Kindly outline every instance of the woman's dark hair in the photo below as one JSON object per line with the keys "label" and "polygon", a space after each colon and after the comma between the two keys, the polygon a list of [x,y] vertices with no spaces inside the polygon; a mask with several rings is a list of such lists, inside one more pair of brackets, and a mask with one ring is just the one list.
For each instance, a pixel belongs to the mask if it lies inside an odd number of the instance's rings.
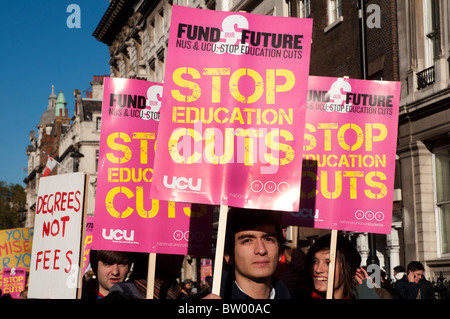
{"label": "woman's dark hair", "polygon": [[[335,264],[340,266],[339,272],[340,276],[340,280],[339,285],[344,285],[344,296],[347,298],[354,298],[353,290],[354,284],[354,278],[356,271],[360,266],[361,262],[361,257],[359,253],[351,242],[350,240],[338,234],[337,240],[336,253],[336,260],[340,262]],[[312,287],[312,279],[310,273],[311,268],[314,262],[314,257],[317,252],[325,250],[330,250],[331,234],[325,235],[318,239],[310,248],[306,256],[305,267],[308,279],[308,284]]]}

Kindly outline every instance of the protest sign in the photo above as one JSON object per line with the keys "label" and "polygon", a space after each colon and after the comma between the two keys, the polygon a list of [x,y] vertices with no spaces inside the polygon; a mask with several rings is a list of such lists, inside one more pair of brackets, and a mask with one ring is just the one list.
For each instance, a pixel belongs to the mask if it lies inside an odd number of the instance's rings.
{"label": "protest sign", "polygon": [[87,216],[86,219],[86,227],[84,244],[83,259],[83,274],[85,274],[90,261],[90,252],[92,247],[93,235],[93,216]]}
{"label": "protest sign", "polygon": [[26,278],[27,268],[21,267],[16,268],[3,268],[2,289],[2,295],[8,294],[14,299],[20,299],[20,293],[25,290],[26,284]]}
{"label": "protest sign", "polygon": [[306,117],[300,209],[296,212],[283,215],[284,223],[291,225],[374,233],[390,233],[391,229],[394,177],[398,123],[400,88],[399,82],[376,81],[310,76]]}
{"label": "protest sign", "polygon": [[31,260],[31,253],[33,238],[33,228],[16,228],[12,229],[0,230],[0,288],[2,288],[2,273],[5,268],[24,268],[29,269]]}
{"label": "protest sign", "polygon": [[298,211],[302,158],[303,132],[305,117],[305,107],[310,55],[312,20],[260,15],[238,12],[227,12],[203,10],[173,5],[171,20],[170,38],[166,62],[164,90],[152,187],[152,197],[164,200],[290,211]]}
{"label": "protest sign", "polygon": [[34,236],[31,259],[28,298],[75,299],[77,295],[77,288],[80,276],[80,253],[84,230],[85,182],[86,178],[84,172],[58,175],[41,178],[38,193],[34,231]]}
{"label": "protest sign", "polygon": [[161,84],[142,80],[115,78],[105,78],[104,85],[98,173],[92,249],[173,254],[209,254],[211,249],[212,217],[212,209],[203,205],[193,205],[186,203],[176,203],[153,199],[150,192],[154,171],[153,172],[154,151],[156,142],[163,88]]}

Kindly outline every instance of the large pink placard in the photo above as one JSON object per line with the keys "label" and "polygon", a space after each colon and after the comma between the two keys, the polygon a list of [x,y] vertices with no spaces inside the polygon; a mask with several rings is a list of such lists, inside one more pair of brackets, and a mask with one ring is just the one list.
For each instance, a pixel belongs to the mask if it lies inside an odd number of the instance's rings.
{"label": "large pink placard", "polygon": [[166,61],[164,91],[152,189],[152,196],[164,200],[290,211],[298,211],[302,158],[303,133],[305,117],[305,106],[309,68],[312,25],[312,19],[287,18],[235,12],[222,12],[173,6],[170,31],[170,38]]}
{"label": "large pink placard", "polygon": [[173,254],[209,254],[211,250],[212,210],[204,205],[203,206],[163,201],[151,198],[150,191],[153,175],[154,152],[159,121],[162,91],[162,84],[140,80],[116,78],[105,78],[102,109],[102,119],[97,184],[96,203],[93,226],[93,249]]}
{"label": "large pink placard", "polygon": [[400,82],[374,81],[310,76],[306,117],[300,209],[296,212],[283,215],[285,224],[318,228],[377,233],[390,233],[392,216],[393,196],[400,90]]}

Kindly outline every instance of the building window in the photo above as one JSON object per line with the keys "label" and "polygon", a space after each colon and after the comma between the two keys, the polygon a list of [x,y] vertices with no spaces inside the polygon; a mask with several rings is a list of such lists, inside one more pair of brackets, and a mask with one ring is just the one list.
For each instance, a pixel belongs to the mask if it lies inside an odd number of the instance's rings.
{"label": "building window", "polygon": [[99,154],[99,150],[96,150],[95,161],[95,171],[97,174],[98,170]]}
{"label": "building window", "polygon": [[441,254],[450,254],[450,149],[440,151],[435,153],[435,162],[436,204],[437,218],[439,226],[439,236],[438,240],[440,244],[440,248]]}
{"label": "building window", "polygon": [[342,19],[342,0],[329,0],[328,9],[329,10],[328,15],[329,23],[330,25]]}
{"label": "building window", "polygon": [[438,57],[440,53],[439,30],[439,0],[433,0],[429,1],[424,1],[424,13],[425,51],[425,68],[428,68],[434,65],[434,59]]}
{"label": "building window", "polygon": [[343,21],[342,10],[342,1],[340,0],[328,0],[328,24],[324,29],[324,33],[326,33],[331,30],[338,25]]}
{"label": "building window", "polygon": [[310,16],[310,0],[300,0],[299,3],[300,14],[300,18],[306,18]]}
{"label": "building window", "polygon": [[96,131],[99,132],[101,131],[101,117],[97,117],[96,120]]}

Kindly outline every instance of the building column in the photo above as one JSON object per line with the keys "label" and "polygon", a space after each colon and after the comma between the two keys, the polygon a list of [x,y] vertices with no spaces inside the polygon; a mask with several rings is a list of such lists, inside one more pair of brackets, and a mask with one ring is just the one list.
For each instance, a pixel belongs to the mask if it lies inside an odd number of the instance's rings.
{"label": "building column", "polygon": [[366,233],[358,233],[356,239],[356,247],[361,256],[361,265],[365,265],[369,254],[368,234]]}
{"label": "building column", "polygon": [[396,225],[392,225],[391,232],[391,234],[387,234],[386,236],[387,248],[386,248],[389,254],[389,276],[393,281],[394,279],[394,273],[393,268],[399,265],[400,265],[400,245],[398,233],[398,229],[401,228]]}

